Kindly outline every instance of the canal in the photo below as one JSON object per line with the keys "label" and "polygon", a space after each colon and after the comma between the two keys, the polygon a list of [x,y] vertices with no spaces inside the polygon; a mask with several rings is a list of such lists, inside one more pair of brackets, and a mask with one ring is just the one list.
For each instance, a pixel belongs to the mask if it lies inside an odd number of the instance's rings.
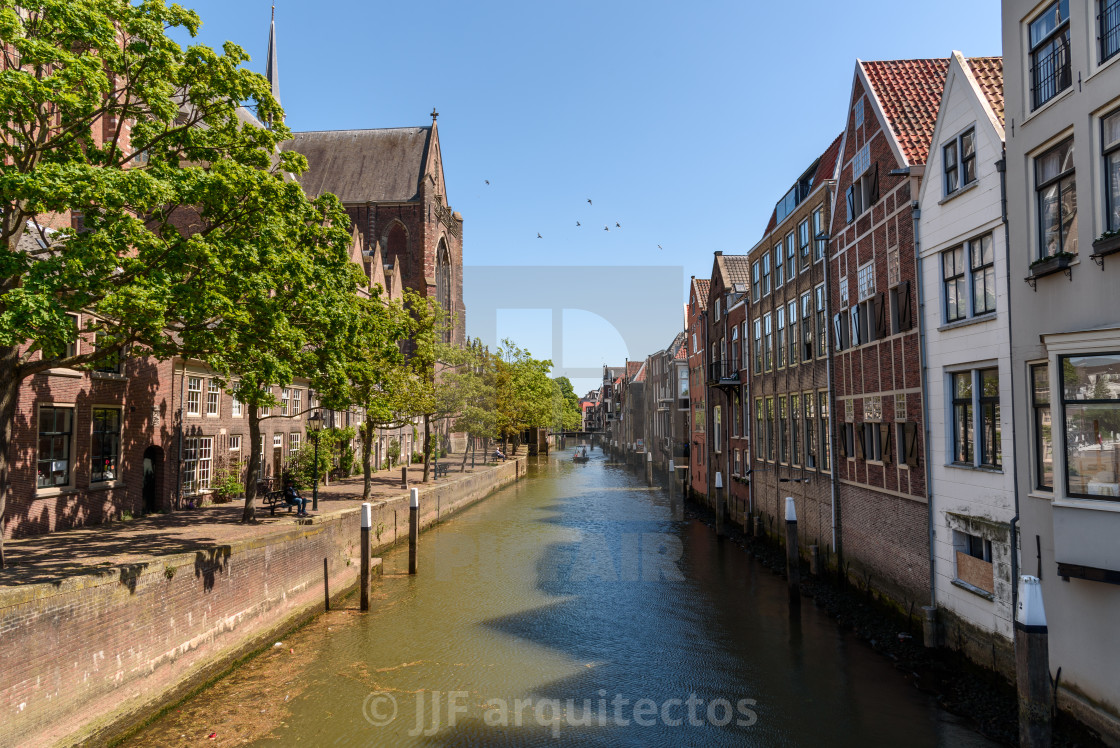
{"label": "canal", "polygon": [[785,583],[700,522],[682,520],[679,503],[595,450],[588,464],[572,464],[569,449],[531,466],[528,477],[421,536],[419,576],[407,576],[407,546],[389,552],[370,614],[358,614],[354,597],[176,708],[129,741],[130,745],[187,745],[206,737],[218,744],[405,745],[550,745],[654,746],[835,745],[977,746],[990,744],[918,691],[884,658],[850,635],[810,603],[791,613]]}

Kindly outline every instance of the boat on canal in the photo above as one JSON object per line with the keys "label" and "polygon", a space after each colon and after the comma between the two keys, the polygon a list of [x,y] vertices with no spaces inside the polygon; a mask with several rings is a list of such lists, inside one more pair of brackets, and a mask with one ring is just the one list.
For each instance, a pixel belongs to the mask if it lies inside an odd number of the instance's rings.
{"label": "boat on canal", "polygon": [[581,447],[577,447],[573,455],[573,462],[580,463],[589,462],[590,458],[586,445]]}

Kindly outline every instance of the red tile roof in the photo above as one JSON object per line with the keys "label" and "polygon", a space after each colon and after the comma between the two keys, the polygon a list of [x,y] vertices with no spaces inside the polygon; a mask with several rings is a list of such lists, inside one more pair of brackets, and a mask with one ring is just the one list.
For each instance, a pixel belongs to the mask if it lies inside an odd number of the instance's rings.
{"label": "red tile roof", "polygon": [[638,361],[629,361],[626,365],[626,375],[628,379],[632,379],[639,371],[642,367],[644,362]]}
{"label": "red tile roof", "polygon": [[860,61],[866,77],[880,103],[888,123],[900,145],[904,156],[910,165],[920,165],[926,162],[942,95],[949,62],[949,58],[880,61]]}
{"label": "red tile roof", "polygon": [[1003,70],[1002,57],[975,57],[967,59],[972,74],[1000,123],[1004,124]]}
{"label": "red tile roof", "polygon": [[693,283],[695,284],[697,299],[700,306],[706,307],[709,293],[710,283],[710,279],[693,278]]}

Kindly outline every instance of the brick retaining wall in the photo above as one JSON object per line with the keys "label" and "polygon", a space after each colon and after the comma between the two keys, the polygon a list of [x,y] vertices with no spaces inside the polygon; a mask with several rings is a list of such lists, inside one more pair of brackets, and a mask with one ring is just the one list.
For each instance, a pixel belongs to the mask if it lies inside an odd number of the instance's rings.
{"label": "brick retaining wall", "polygon": [[[108,737],[143,719],[162,704],[215,675],[241,655],[252,651],[323,606],[324,558],[332,596],[346,592],[356,584],[360,557],[360,508],[352,508],[310,523],[199,552],[153,557],[150,561],[35,585],[0,588],[0,746],[69,744]],[[525,457],[438,486],[420,487],[421,525],[427,527],[525,475]],[[398,498],[374,503],[375,553],[408,536],[408,498],[403,490]]]}

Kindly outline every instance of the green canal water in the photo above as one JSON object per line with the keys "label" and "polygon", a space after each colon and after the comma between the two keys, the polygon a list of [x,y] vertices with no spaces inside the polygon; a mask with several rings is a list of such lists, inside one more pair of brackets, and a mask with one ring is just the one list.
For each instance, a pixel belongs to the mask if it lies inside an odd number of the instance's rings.
{"label": "green canal water", "polygon": [[334,612],[289,639],[298,642],[289,655],[287,645],[249,664],[246,679],[265,696],[231,695],[220,682],[138,736],[137,744],[198,744],[219,716],[252,712],[269,717],[247,733],[223,731],[211,740],[261,745],[386,746],[428,745],[757,746],[977,746],[990,744],[914,688],[888,661],[843,631],[811,604],[791,614],[784,582],[702,524],[681,519],[679,503],[595,450],[590,464],[572,464],[569,449],[531,465],[527,478],[421,536],[419,576],[407,576],[407,547],[389,552],[371,613]]}

